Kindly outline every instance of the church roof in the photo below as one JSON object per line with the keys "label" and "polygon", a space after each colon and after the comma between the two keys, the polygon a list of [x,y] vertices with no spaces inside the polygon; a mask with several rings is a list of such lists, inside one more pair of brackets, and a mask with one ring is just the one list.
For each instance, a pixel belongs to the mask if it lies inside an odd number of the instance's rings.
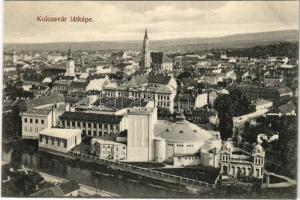
{"label": "church roof", "polygon": [[172,59],[168,57],[162,52],[151,52],[151,59],[153,64],[171,63],[172,63]]}

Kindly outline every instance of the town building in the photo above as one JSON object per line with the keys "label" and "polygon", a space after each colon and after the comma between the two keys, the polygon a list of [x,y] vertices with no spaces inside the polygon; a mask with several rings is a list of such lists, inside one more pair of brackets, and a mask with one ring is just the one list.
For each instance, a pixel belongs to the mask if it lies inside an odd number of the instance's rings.
{"label": "town building", "polygon": [[22,122],[22,138],[25,139],[38,139],[39,132],[40,132],[45,129],[49,128],[54,125],[53,124],[54,119],[53,118],[53,111],[50,107],[45,109],[34,109],[26,111],[21,114]]}
{"label": "town building", "polygon": [[70,151],[72,149],[77,145],[81,143],[81,130],[79,129],[69,129],[53,128],[49,128],[43,130],[39,132],[39,149],[42,150],[47,149],[45,150],[56,151],[66,153]]}
{"label": "town building", "polygon": [[236,88],[242,91],[246,96],[249,100],[254,100],[263,99],[272,101],[274,107],[277,107],[286,103],[290,101],[292,96],[293,96],[293,92],[290,88],[286,87],[277,88],[271,87],[264,87],[245,85],[240,85],[238,86],[229,86],[228,89],[231,90],[235,88]]}
{"label": "town building", "polygon": [[257,144],[254,146],[252,152],[250,153],[238,148],[235,148],[231,140],[230,140],[223,142],[220,152],[220,169],[222,174],[226,176],[230,176],[234,177],[241,176],[251,176],[257,178],[263,178],[265,152],[261,145]]}
{"label": "town building", "polygon": [[75,112],[65,111],[60,117],[60,125],[65,128],[67,129],[71,129],[73,128],[77,129],[81,129],[83,134],[94,137],[98,136],[113,135],[117,134],[118,133],[123,130],[124,130],[124,123],[123,116],[117,115],[99,113],[91,112]]}
{"label": "town building", "polygon": [[58,125],[58,118],[63,112],[65,108],[65,104],[61,102],[61,103],[46,104],[39,106],[34,107],[34,108],[21,113],[22,125],[22,138],[25,139],[38,139],[38,136],[39,132],[45,129],[53,127]]}
{"label": "town building", "polygon": [[126,144],[109,140],[107,140],[99,138],[96,137],[91,140],[91,153],[102,159],[122,160],[126,160],[127,158],[127,153]]}
{"label": "town building", "polygon": [[54,81],[52,86],[51,93],[54,94],[60,94],[58,93],[64,94],[68,93],[69,87],[72,82],[72,80],[58,80]]}

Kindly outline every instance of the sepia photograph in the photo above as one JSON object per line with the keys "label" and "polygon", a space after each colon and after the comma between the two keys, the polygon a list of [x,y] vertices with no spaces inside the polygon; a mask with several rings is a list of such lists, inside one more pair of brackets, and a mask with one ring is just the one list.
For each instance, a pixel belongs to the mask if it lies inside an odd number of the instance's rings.
{"label": "sepia photograph", "polygon": [[232,199],[297,199],[298,121],[299,1],[105,1],[43,1],[11,0],[3,1],[2,66],[2,124],[1,197],[10,198],[24,197],[29,198],[83,198]]}

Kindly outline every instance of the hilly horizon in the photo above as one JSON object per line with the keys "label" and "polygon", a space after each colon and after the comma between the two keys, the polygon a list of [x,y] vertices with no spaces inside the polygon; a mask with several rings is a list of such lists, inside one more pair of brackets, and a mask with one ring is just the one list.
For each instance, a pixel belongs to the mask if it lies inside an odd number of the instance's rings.
{"label": "hilly horizon", "polygon": [[[182,50],[199,51],[220,48],[245,48],[259,45],[261,46],[281,42],[298,42],[299,38],[299,30],[284,30],[282,31],[274,31],[253,33],[237,34],[219,37],[208,38],[203,37],[189,38],[183,38],[163,40],[151,40],[151,34],[149,34],[150,38],[150,46],[151,50],[174,50],[172,51]],[[70,48],[75,51],[78,50],[140,50],[142,46],[142,37],[141,40],[129,41],[100,41],[78,42],[64,42],[42,43],[4,43],[4,50],[9,51],[13,49],[17,51],[66,51],[66,49]]]}

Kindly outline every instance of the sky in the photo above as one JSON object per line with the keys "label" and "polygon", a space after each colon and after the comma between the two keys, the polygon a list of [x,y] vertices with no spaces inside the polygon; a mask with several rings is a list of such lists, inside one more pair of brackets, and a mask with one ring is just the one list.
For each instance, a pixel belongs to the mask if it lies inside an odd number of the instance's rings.
{"label": "sky", "polygon": [[[139,40],[143,39],[145,28],[148,28],[148,35],[150,40],[159,40],[179,38],[204,37],[215,37],[243,33],[261,32],[279,30],[299,29],[299,10],[299,1],[239,1],[190,1],[176,1],[156,2],[152,1],[144,2],[140,1],[136,2],[127,2],[123,1],[117,2],[102,1],[98,2],[86,1],[87,2],[57,1],[51,1],[47,2],[41,1],[4,1],[4,43],[32,43],[65,42],[102,41]],[[37,16],[61,17],[80,16],[91,17],[94,21],[90,23],[76,23],[68,21],[64,23],[60,22],[37,22]]]}

